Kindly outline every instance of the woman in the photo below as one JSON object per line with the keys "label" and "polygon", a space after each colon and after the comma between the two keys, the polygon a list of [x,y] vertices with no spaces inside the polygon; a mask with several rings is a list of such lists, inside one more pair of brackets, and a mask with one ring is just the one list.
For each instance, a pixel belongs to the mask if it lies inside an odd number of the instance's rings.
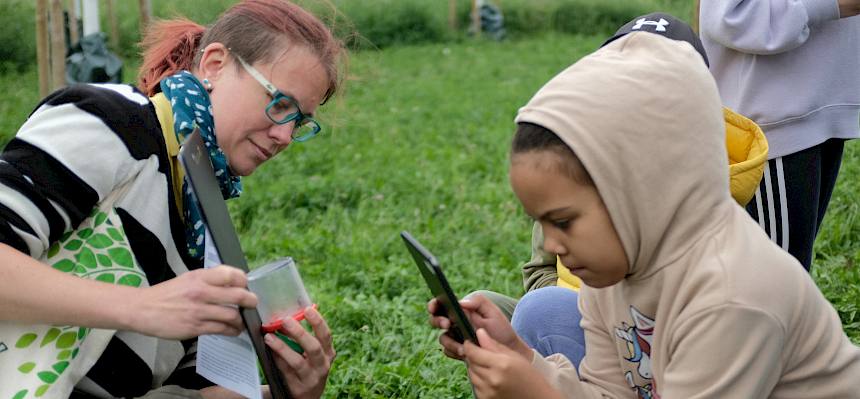
{"label": "woman", "polygon": [[[109,398],[164,395],[226,397],[232,394],[195,374],[196,337],[203,334],[237,335],[243,328],[236,306],[256,307],[256,297],[245,289],[247,279],[240,270],[225,266],[202,270],[205,243],[200,213],[184,185],[183,171],[176,161],[180,139],[198,127],[208,148],[225,199],[241,194],[240,176],[246,176],[294,142],[308,140],[321,130],[310,115],[339,87],[338,63],[345,50],[317,18],[286,0],[246,0],[227,10],[209,29],[185,20],[158,23],[146,34],[139,86],[145,94],[125,85],[80,85],[61,90],[44,99],[0,156],[0,380],[0,395],[11,397],[66,397],[75,392]],[[311,335],[295,323],[285,324],[285,332],[304,347],[304,357],[276,339],[265,338],[295,397],[320,397],[334,354],[330,332],[321,315],[310,309],[306,315],[315,332]]]}

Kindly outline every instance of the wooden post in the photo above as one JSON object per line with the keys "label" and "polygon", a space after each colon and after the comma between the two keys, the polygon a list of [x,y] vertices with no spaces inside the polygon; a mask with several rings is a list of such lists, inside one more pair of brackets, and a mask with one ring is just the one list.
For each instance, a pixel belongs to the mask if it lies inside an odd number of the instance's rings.
{"label": "wooden post", "polygon": [[147,28],[151,22],[152,17],[152,13],[150,0],[139,0],[140,10],[140,29],[141,33],[145,32]]}
{"label": "wooden post", "polygon": [[39,81],[39,89],[40,97],[44,97],[48,95],[50,91],[50,75],[49,54],[48,31],[47,23],[48,15],[48,0],[37,0],[36,5],[36,28],[37,50],[37,58]]}
{"label": "wooden post", "polygon": [[65,70],[66,48],[63,21],[63,0],[51,0],[50,19],[51,63],[52,89],[55,90],[65,86]]}
{"label": "wooden post", "polygon": [[471,23],[471,30],[476,37],[481,36],[481,26],[480,13],[478,7],[478,0],[472,0]]}
{"label": "wooden post", "polygon": [[449,0],[448,21],[449,27],[452,32],[455,32],[457,29],[457,0]]}
{"label": "wooden post", "polygon": [[117,19],[115,13],[114,0],[107,0],[106,4],[107,12],[107,17],[109,22],[110,30],[109,40],[111,49],[116,52],[120,51],[119,50],[119,33]]}
{"label": "wooden post", "polygon": [[693,14],[691,17],[691,26],[693,30],[696,34],[700,34],[699,29],[699,22],[700,4],[700,0],[696,0],[694,6],[693,10]]}
{"label": "wooden post", "polygon": [[69,0],[68,12],[69,20],[69,36],[72,47],[79,41],[78,20],[77,9],[75,0]]}

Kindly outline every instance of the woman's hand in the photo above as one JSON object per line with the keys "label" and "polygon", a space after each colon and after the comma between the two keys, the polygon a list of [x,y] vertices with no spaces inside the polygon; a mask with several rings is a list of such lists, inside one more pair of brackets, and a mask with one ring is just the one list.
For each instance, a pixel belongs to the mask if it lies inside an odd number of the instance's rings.
{"label": "woman's hand", "polygon": [[[501,344],[513,350],[530,360],[533,352],[516,334],[507,318],[502,313],[492,302],[482,295],[475,295],[468,299],[459,301],[461,306],[475,329],[484,329]],[[445,355],[453,359],[464,360],[464,346],[454,340],[449,332],[440,336],[439,341],[443,348]],[[451,328],[451,322],[447,317],[438,315],[442,305],[434,298],[428,304],[428,311],[430,315],[430,323],[433,327],[446,330]]]}
{"label": "woman's hand", "polygon": [[205,334],[238,335],[244,328],[238,307],[253,308],[257,305],[257,297],[246,289],[247,281],[245,273],[236,268],[222,265],[211,269],[200,269],[188,272],[169,280],[151,287],[140,289],[130,301],[131,307],[125,316],[129,318],[124,324],[129,325],[128,329],[152,336],[169,339],[185,339]]}
{"label": "woman's hand", "polygon": [[291,395],[298,399],[311,398],[315,399],[322,396],[331,366],[336,356],[329,327],[319,312],[310,307],[305,310],[305,317],[313,330],[313,335],[306,331],[299,322],[292,319],[285,320],[281,331],[302,347],[304,354],[298,354],[273,334],[266,334],[265,342],[275,353],[275,362],[288,384]]}
{"label": "woman's hand", "polygon": [[531,358],[525,358],[519,353],[492,338],[485,329],[478,329],[477,334],[481,347],[469,342],[464,345],[465,358],[468,368],[468,374],[478,398],[524,398],[528,397],[549,398],[561,398],[561,394],[554,390],[544,378],[531,365]]}

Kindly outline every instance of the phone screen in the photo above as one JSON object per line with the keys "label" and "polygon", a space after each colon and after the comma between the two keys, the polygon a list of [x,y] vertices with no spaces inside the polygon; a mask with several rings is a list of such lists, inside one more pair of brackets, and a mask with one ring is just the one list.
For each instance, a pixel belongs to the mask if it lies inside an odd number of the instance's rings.
{"label": "phone screen", "polygon": [[452,327],[449,331],[452,337],[460,343],[467,339],[477,344],[478,340],[472,326],[460,305],[458,299],[451,289],[440,266],[433,255],[412,237],[409,233],[404,231],[400,234],[404,240],[432,294],[441,306],[436,315],[447,316],[452,323]]}

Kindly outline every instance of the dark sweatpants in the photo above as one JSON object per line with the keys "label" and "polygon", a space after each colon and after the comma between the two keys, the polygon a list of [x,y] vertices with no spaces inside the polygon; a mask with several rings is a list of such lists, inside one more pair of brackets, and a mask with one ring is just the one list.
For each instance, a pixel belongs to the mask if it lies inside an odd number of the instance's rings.
{"label": "dark sweatpants", "polygon": [[833,191],[841,163],[844,145],[844,139],[831,139],[823,143],[802,151],[768,161],[764,175],[754,197],[747,206],[747,210],[777,245],[779,245],[800,261],[806,270],[810,270],[813,257],[813,244],[823,219]]}

